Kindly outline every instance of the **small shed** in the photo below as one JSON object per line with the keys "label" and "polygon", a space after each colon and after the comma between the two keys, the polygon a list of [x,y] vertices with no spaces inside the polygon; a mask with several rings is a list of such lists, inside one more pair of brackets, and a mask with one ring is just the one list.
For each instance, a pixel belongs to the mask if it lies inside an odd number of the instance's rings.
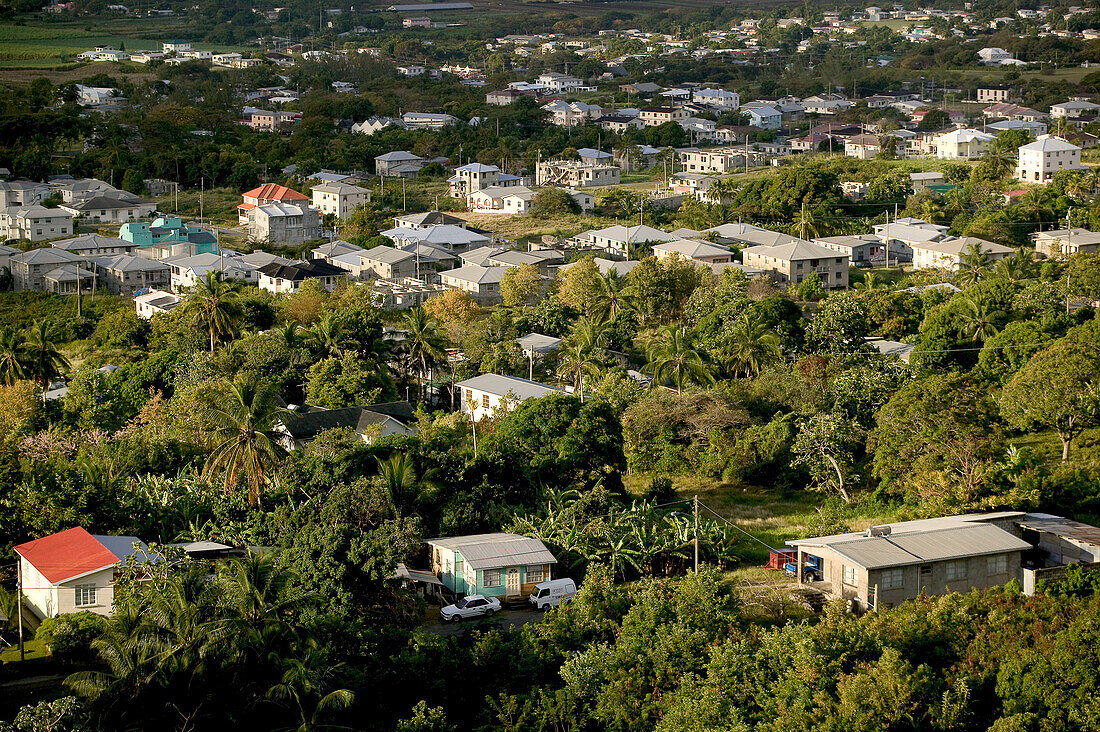
{"label": "small shed", "polygon": [[530,593],[535,585],[551,578],[551,567],[558,561],[540,540],[508,533],[491,533],[428,540],[431,571],[448,590],[461,595],[479,594],[504,600],[519,599]]}

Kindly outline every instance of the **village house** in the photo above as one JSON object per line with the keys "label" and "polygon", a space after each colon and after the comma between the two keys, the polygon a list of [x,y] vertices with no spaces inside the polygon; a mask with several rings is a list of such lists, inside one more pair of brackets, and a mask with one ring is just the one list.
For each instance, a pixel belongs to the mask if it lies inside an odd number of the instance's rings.
{"label": "village house", "polygon": [[586,231],[576,236],[577,240],[595,249],[601,249],[612,255],[629,259],[637,245],[674,241],[680,237],[676,236],[655,228],[643,225],[628,226],[614,225],[603,229]]}
{"label": "village house", "polygon": [[782,282],[799,284],[812,273],[817,274],[824,289],[844,289],[848,287],[848,277],[849,261],[846,255],[811,242],[799,239],[795,239],[786,243],[773,246],[760,245],[748,247],[742,251],[743,262],[746,266],[772,273]]}
{"label": "village house", "polygon": [[364,443],[371,444],[381,438],[394,435],[414,435],[416,430],[411,424],[414,419],[413,407],[407,402],[392,402],[333,409],[327,409],[310,405],[288,405],[285,415],[279,418],[274,428],[279,444],[287,450],[301,449],[325,430],[343,428],[351,429]]}
{"label": "village house", "polygon": [[1033,142],[1018,147],[1018,165],[1015,172],[1015,177],[1022,182],[1047,183],[1061,170],[1080,170],[1085,169],[1081,162],[1081,148],[1057,137],[1051,136],[1043,136]]}
{"label": "village house", "polygon": [[57,268],[71,264],[84,264],[84,258],[63,249],[44,247],[11,255],[8,260],[15,292],[28,291],[47,291],[45,276]]}
{"label": "village house", "polygon": [[992,262],[1012,256],[1016,252],[1015,248],[998,244],[973,237],[949,237],[940,241],[919,243],[912,243],[914,269],[946,269],[952,271],[957,271],[964,257],[975,247]]}
{"label": "village house", "polygon": [[335,290],[337,283],[346,276],[346,272],[340,268],[320,260],[290,262],[285,264],[274,261],[257,269],[257,282],[259,289],[276,294],[292,294],[298,291],[306,280],[316,280],[329,292]]}
{"label": "village house", "polygon": [[104,196],[95,196],[74,204],[61,204],[60,210],[68,212],[75,218],[94,223],[124,223],[149,216],[154,213],[156,206],[155,202],[129,196],[125,197]]}
{"label": "village house", "polygon": [[133,254],[137,248],[137,244],[119,238],[109,237],[98,234],[84,234],[68,239],[51,242],[52,247],[65,250],[83,257],[104,256],[126,254]]}
{"label": "village house", "polygon": [[461,412],[468,415],[476,422],[492,416],[498,411],[510,411],[519,403],[531,398],[539,398],[562,390],[522,378],[495,374],[484,374],[459,382],[454,387],[459,390]]}
{"label": "village house", "polygon": [[491,266],[468,265],[439,273],[441,282],[447,289],[457,289],[465,291],[479,304],[485,306],[501,303],[500,281],[507,268]]}
{"label": "village house", "polygon": [[515,214],[526,214],[536,193],[525,186],[513,185],[511,186],[491,186],[466,195],[467,208],[473,211]]}
{"label": "village house", "polygon": [[146,546],[137,537],[93,535],[79,526],[15,546],[14,551],[18,555],[23,604],[42,620],[63,614],[86,611],[105,616],[112,612],[115,580],[119,569],[125,565],[128,557],[144,551]]}
{"label": "village house", "polygon": [[410,228],[400,227],[383,231],[379,234],[390,238],[401,248],[413,243],[426,244],[456,252],[463,252],[490,243],[491,237],[482,232],[465,227],[448,224],[438,224],[419,228]]}
{"label": "village house", "polygon": [[[884,244],[878,237],[872,234],[861,234],[819,238],[812,239],[813,243],[848,256],[849,262],[857,266],[861,263],[869,263],[878,258],[880,254],[884,255]],[[893,253],[895,263],[896,261],[897,253]]]}
{"label": "village house", "polygon": [[375,171],[379,176],[413,178],[428,162],[423,158],[408,151],[393,151],[375,157]]}
{"label": "village house", "polygon": [[250,209],[247,213],[247,230],[250,240],[280,245],[298,245],[321,236],[321,225],[317,211],[304,204],[275,203],[273,202]]}
{"label": "village house", "polygon": [[945,159],[979,159],[987,153],[996,136],[973,129],[958,129],[946,133],[934,138],[933,143],[935,147],[937,157]]}
{"label": "village house", "polygon": [[428,540],[431,572],[441,581],[446,588],[457,595],[479,595],[498,598],[503,602],[521,600],[531,593],[536,585],[551,578],[551,567],[558,562],[543,543],[537,539],[511,534],[495,533]]}
{"label": "village house", "polygon": [[93,259],[97,287],[104,287],[111,295],[133,296],[138,292],[153,288],[169,286],[171,281],[169,264],[162,262],[130,254],[121,254],[112,256],[100,256]]}
{"label": "village house", "polygon": [[437,130],[445,127],[452,126],[458,123],[458,119],[452,115],[439,113],[407,112],[402,116],[402,120],[406,127],[411,130],[421,129],[430,130]]}
{"label": "village house", "polygon": [[272,203],[307,204],[310,199],[302,193],[278,184],[268,183],[248,191],[242,194],[242,203],[238,205],[238,223],[243,224],[248,223],[248,212],[257,207]]}
{"label": "village house", "polygon": [[371,201],[371,191],[358,186],[337,182],[327,182],[311,187],[312,206],[323,215],[330,214],[341,220],[349,218],[358,207]]}
{"label": "village house", "polygon": [[32,204],[25,206],[17,206],[0,209],[0,241],[23,240],[38,242],[70,235],[74,230],[72,213],[61,208],[52,209]]}
{"label": "village house", "polygon": [[774,107],[769,105],[759,104],[742,105],[740,112],[748,116],[748,124],[753,127],[766,130],[780,130],[782,123],[782,112]]}
{"label": "village house", "polygon": [[726,247],[699,240],[689,239],[682,239],[674,241],[658,243],[652,246],[653,253],[659,262],[678,256],[692,262],[705,265],[726,264],[734,261],[733,253]]}
{"label": "village house", "polygon": [[1095,254],[1100,253],[1100,233],[1081,228],[1074,228],[1039,232],[1031,234],[1031,238],[1035,245],[1036,253],[1043,257],[1063,258],[1076,254],[1084,253]]}
{"label": "village house", "polygon": [[191,256],[204,253],[217,253],[218,249],[216,235],[200,226],[185,225],[179,216],[160,216],[149,222],[129,222],[120,227],[119,238],[136,245],[135,253],[148,258],[160,260],[176,257]]}
{"label": "village house", "polygon": [[652,127],[671,122],[680,122],[689,118],[691,114],[689,111],[681,107],[659,106],[641,108],[639,117],[646,127]]}
{"label": "village house", "polygon": [[396,228],[422,229],[429,229],[434,226],[442,224],[467,229],[467,221],[457,216],[436,210],[426,212],[401,214],[394,217],[394,224]]}
{"label": "village house", "polygon": [[395,279],[417,276],[417,253],[382,245],[338,256],[333,260],[333,264],[349,271],[355,279]]}
{"label": "village house", "polygon": [[[165,260],[171,271],[171,289],[175,292],[189,291],[210,271],[220,272],[224,279],[256,284],[258,280],[257,266],[242,258],[238,253],[222,250],[217,253],[205,253]],[[280,258],[275,258],[285,263],[290,261]]]}
{"label": "village house", "polygon": [[182,302],[182,298],[169,292],[161,290],[152,290],[134,297],[134,303],[137,316],[144,320],[151,320],[156,314],[167,314]]}
{"label": "village house", "polygon": [[1025,595],[1033,595],[1040,580],[1059,576],[1067,566],[1077,562],[1094,563],[1100,560],[1100,532],[1094,527],[1050,514],[1004,511],[995,513],[958,515],[873,526],[865,531],[787,541],[790,566],[800,584],[806,583],[834,598],[847,600],[858,610],[889,608],[918,597],[962,593],[1018,582]]}

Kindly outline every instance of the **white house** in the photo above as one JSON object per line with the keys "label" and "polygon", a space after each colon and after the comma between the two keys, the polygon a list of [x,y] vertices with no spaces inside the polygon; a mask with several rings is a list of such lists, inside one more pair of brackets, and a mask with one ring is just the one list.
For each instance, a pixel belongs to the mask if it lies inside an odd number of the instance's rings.
{"label": "white house", "polygon": [[440,276],[442,284],[449,289],[459,289],[468,293],[480,304],[486,305],[499,303],[501,299],[500,288],[500,280],[506,271],[505,267],[468,265],[459,268],[442,272]]}
{"label": "white house", "polygon": [[959,129],[946,133],[935,138],[934,142],[937,157],[947,159],[979,159],[987,153],[996,136],[973,129]]}
{"label": "white house", "polygon": [[1057,172],[1064,170],[1083,170],[1081,162],[1081,148],[1057,137],[1043,136],[1033,142],[1022,146],[1018,150],[1018,166],[1014,177],[1023,182],[1045,183],[1051,180]]}
{"label": "white house", "polygon": [[86,611],[108,616],[112,610],[116,570],[125,564],[127,557],[144,550],[145,546],[137,537],[92,535],[80,526],[15,546],[14,550],[19,558],[22,591],[25,605],[40,618],[44,619],[62,614]]}
{"label": "white house", "polygon": [[681,239],[676,241],[654,244],[651,249],[659,262],[677,256],[696,263],[708,265],[713,264],[726,264],[734,261],[733,254],[729,248],[698,240],[690,239]]}
{"label": "white house", "polygon": [[311,187],[312,199],[312,206],[323,214],[331,214],[340,219],[348,219],[358,207],[371,201],[371,191],[358,186],[335,182],[327,182],[322,184]]}
{"label": "white house", "polygon": [[965,255],[975,246],[986,255],[991,262],[1006,258],[1016,253],[1014,248],[972,237],[963,237],[959,238],[949,238],[943,241],[913,244],[913,269],[926,269],[933,268],[957,271]]}
{"label": "white house", "polygon": [[638,244],[668,242],[681,238],[658,229],[643,225],[630,226],[614,225],[600,230],[591,230],[581,234],[576,238],[588,242],[591,246],[603,249],[612,254],[626,256],[633,253],[632,249]]}
{"label": "white house", "polygon": [[740,107],[740,94],[721,89],[711,89],[705,88],[694,91],[692,96],[694,102],[721,109],[735,110]]}
{"label": "white house", "polygon": [[149,321],[154,315],[168,313],[182,302],[182,298],[169,292],[158,290],[152,290],[134,297],[135,310],[139,318]]}
{"label": "white house", "polygon": [[26,240],[37,242],[67,236],[73,232],[73,215],[68,211],[61,208],[52,209],[37,205],[31,205],[24,207],[11,207],[0,210],[0,240]]}
{"label": "white house", "polygon": [[483,374],[460,382],[454,386],[460,390],[461,411],[476,421],[492,416],[497,410],[510,411],[520,402],[530,398],[538,398],[561,390],[522,378],[492,374]]}

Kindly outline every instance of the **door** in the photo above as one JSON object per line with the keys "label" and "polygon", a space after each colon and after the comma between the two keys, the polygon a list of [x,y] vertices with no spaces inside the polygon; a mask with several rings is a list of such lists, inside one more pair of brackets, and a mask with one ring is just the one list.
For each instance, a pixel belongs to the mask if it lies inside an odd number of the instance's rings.
{"label": "door", "polygon": [[506,579],[506,590],[508,596],[517,596],[521,593],[520,572],[519,567],[512,567],[507,570]]}

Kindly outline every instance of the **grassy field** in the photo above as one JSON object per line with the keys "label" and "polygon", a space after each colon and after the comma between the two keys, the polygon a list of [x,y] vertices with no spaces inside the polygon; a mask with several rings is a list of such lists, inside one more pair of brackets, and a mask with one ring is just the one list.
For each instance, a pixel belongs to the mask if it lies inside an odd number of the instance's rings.
{"label": "grassy field", "polygon": [[[46,658],[46,648],[45,643],[39,640],[33,639],[24,642],[25,656],[27,660]],[[18,663],[20,659],[18,645],[13,645],[0,652],[0,662],[6,663],[13,662]]]}
{"label": "grassy field", "polygon": [[[0,25],[0,68],[17,69],[49,69],[73,63],[79,53],[100,46],[111,46],[129,51],[148,50],[160,50],[162,41],[182,34],[186,38],[187,22],[183,19],[109,18],[105,19],[56,20],[31,22],[7,22]],[[135,72],[141,70],[141,65],[98,63],[86,65],[99,73],[99,69],[117,71],[127,67]],[[195,43],[196,48],[214,50],[237,51],[249,50],[245,47]]]}

